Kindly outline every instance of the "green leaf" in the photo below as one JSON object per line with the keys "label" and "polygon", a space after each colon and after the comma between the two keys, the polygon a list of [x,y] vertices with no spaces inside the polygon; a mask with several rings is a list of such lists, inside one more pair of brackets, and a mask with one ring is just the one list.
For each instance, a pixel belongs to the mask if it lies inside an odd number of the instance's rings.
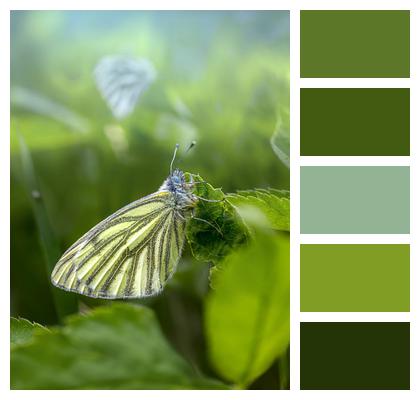
{"label": "green leaf", "polygon": [[15,318],[11,317],[10,320],[10,340],[12,345],[17,345],[25,343],[31,340],[36,330],[41,330],[48,331],[48,329],[39,324],[30,322],[26,319],[20,318]]}
{"label": "green leaf", "polygon": [[251,206],[256,207],[261,211],[269,222],[272,229],[284,231],[290,231],[290,203],[289,192],[275,189],[257,189],[255,190],[239,191],[233,194],[228,194],[227,197],[230,203],[237,207]]}
{"label": "green leaf", "polygon": [[193,175],[195,182],[202,182],[204,183],[195,185],[195,194],[205,199],[214,200],[219,200],[216,202],[208,202],[200,199],[194,211],[194,218],[191,219],[187,227],[187,239],[189,243],[193,254],[196,259],[203,261],[217,263],[219,262],[234,249],[247,242],[248,234],[248,230],[231,204],[224,200],[225,196],[221,190],[213,188],[209,183],[205,183],[201,177],[197,175]]}
{"label": "green leaf", "polygon": [[[33,213],[35,218],[39,236],[46,262],[46,273],[49,281],[53,269],[61,254],[56,236],[54,234],[50,223],[40,187],[39,187],[31,155],[29,150],[22,136],[20,136],[20,146],[22,166],[25,187],[32,206]],[[71,314],[77,310],[76,295],[64,292],[52,286],[51,283],[50,287],[57,313],[60,319],[67,315]]]}
{"label": "green leaf", "polygon": [[211,362],[218,373],[227,380],[236,383],[238,387],[245,387],[269,368],[276,358],[286,351],[289,341],[289,239],[286,233],[275,234],[258,230],[250,245],[231,253],[212,274],[212,284],[214,291],[210,292],[205,303],[205,327]]}
{"label": "green leaf", "polygon": [[215,389],[228,388],[224,384],[201,375],[171,348],[162,333],[153,312],[147,308],[125,303],[113,303],[112,306],[96,308],[91,314],[69,317],[64,327],[52,329],[50,333],[36,334],[29,343],[13,347],[11,353],[11,388],[16,389]]}

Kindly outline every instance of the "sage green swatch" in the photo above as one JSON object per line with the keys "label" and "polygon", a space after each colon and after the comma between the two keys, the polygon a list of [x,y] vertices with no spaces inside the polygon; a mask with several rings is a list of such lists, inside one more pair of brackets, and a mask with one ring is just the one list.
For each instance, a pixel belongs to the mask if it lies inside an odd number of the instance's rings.
{"label": "sage green swatch", "polygon": [[300,13],[300,54],[301,78],[314,78],[318,77],[327,78],[347,77],[368,78],[405,78],[410,76],[410,12],[406,10],[305,10]]}
{"label": "sage green swatch", "polygon": [[300,226],[302,234],[408,234],[410,230],[410,174],[409,167],[403,166],[334,166],[308,167],[301,167],[300,181]]}
{"label": "sage green swatch", "polygon": [[300,304],[302,312],[410,312],[410,248],[408,244],[302,244],[300,250]]}
{"label": "sage green swatch", "polygon": [[406,88],[302,88],[300,94],[301,117],[300,122],[300,155],[305,156],[410,156],[410,89]]}

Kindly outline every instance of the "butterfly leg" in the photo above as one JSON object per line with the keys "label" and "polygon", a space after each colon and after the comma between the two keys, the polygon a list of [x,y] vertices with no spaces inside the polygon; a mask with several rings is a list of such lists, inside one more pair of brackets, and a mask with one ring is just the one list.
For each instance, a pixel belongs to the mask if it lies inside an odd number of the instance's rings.
{"label": "butterfly leg", "polygon": [[198,199],[206,202],[217,203],[223,202],[226,200],[224,199],[219,199],[221,200],[215,199],[208,199],[195,195]]}
{"label": "butterfly leg", "polygon": [[198,221],[203,222],[207,224],[217,231],[223,238],[223,233],[219,227],[213,224],[206,220],[195,216],[195,209],[193,209],[191,213],[191,219],[197,220]]}
{"label": "butterfly leg", "polygon": [[190,177],[190,181],[189,179],[188,185],[190,188],[194,187],[196,185],[202,184],[206,184],[209,182],[203,181],[194,181],[193,175],[191,173]]}

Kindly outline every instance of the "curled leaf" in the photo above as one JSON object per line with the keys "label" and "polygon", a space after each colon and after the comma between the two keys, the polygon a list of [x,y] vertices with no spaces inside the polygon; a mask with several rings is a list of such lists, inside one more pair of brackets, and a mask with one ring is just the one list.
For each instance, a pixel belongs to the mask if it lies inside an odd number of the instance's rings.
{"label": "curled leaf", "polygon": [[248,230],[231,204],[225,198],[225,196],[220,189],[216,189],[197,175],[193,175],[195,182],[202,182],[195,185],[195,194],[205,199],[214,200],[218,200],[215,202],[209,202],[201,199],[195,209],[195,215],[190,221],[187,228],[187,239],[190,245],[193,255],[199,260],[217,263],[223,259],[229,252],[245,243],[248,236]]}

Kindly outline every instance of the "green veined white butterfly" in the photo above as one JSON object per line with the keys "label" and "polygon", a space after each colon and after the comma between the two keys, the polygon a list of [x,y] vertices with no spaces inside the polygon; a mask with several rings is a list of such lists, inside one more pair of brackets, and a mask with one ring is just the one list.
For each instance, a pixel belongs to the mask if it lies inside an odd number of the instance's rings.
{"label": "green veined white butterfly", "polygon": [[[122,208],[95,226],[68,249],[56,264],[51,277],[52,283],[57,287],[92,297],[109,299],[146,297],[159,293],[167,281],[173,274],[181,256],[185,238],[186,220],[188,216],[188,211],[193,209],[201,198],[193,194],[194,181],[187,182],[184,173],[178,169],[171,171],[176,154],[177,146],[171,163],[170,174],[157,191]],[[201,199],[209,201],[217,200]]]}
{"label": "green veined white butterfly", "polygon": [[139,98],[156,78],[156,72],[154,67],[150,61],[146,59],[139,59],[126,56],[116,55],[103,57],[98,63],[94,71],[94,75],[98,89],[111,110],[116,119],[120,119],[124,118],[133,112]]}

